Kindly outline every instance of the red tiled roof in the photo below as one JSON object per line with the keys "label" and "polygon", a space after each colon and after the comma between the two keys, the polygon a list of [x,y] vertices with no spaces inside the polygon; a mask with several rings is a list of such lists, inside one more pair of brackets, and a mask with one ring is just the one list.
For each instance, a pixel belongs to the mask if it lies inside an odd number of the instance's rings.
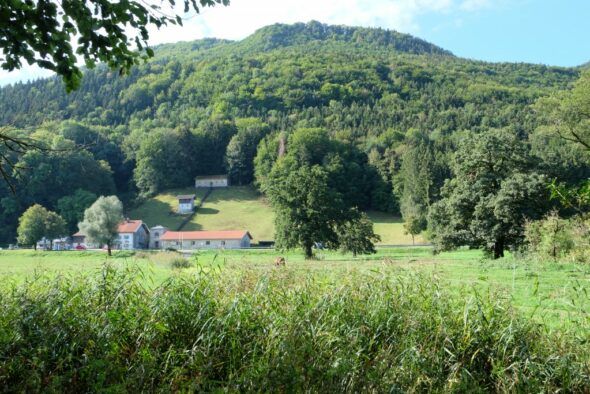
{"label": "red tiled roof", "polygon": [[125,220],[125,221],[119,224],[117,231],[119,233],[135,233],[143,223],[142,220]]}
{"label": "red tiled roof", "polygon": [[165,241],[190,240],[203,240],[226,239],[242,239],[246,234],[251,240],[252,238],[248,231],[242,230],[238,230],[234,231],[169,231],[163,234],[159,239]]}
{"label": "red tiled roof", "polygon": [[[135,233],[143,223],[143,221],[141,220],[125,220],[125,221],[119,224],[118,227],[117,232],[120,233]],[[86,235],[81,231],[79,231],[72,235],[78,237],[86,237]]]}

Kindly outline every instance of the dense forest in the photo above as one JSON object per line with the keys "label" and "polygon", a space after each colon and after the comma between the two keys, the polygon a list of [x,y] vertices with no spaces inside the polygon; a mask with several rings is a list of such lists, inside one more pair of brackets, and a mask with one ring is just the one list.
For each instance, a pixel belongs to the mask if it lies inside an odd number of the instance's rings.
{"label": "dense forest", "polygon": [[[17,136],[30,138],[35,148],[21,152],[4,149],[3,166],[11,181],[0,185],[0,242],[13,242],[19,216],[35,202],[62,214],[73,232],[82,212],[97,196],[117,193],[129,208],[137,200],[168,188],[191,185],[196,175],[228,173],[235,184],[253,183],[263,191],[279,154],[297,146],[297,162],[323,166],[326,178],[337,184],[347,203],[362,210],[373,209],[402,215],[416,233],[427,228],[429,207],[434,206],[430,218],[451,217],[448,197],[468,186],[459,184],[476,171],[467,164],[479,160],[466,154],[474,151],[506,165],[492,171],[498,182],[507,178],[506,187],[473,180],[485,195],[520,196],[519,206],[528,205],[527,198],[545,200],[528,213],[530,218],[539,218],[553,207],[543,196],[551,179],[571,187],[590,177],[590,157],[581,145],[564,140],[550,130],[546,117],[539,114],[544,98],[571,89],[582,74],[582,69],[511,63],[490,63],[458,58],[450,52],[409,35],[381,29],[330,26],[315,22],[304,24],[267,26],[240,42],[212,39],[158,46],[153,59],[122,77],[104,67],[86,71],[80,89],[68,94],[58,77],[0,88],[0,126]],[[490,248],[512,246],[512,242],[492,240]],[[506,211],[518,216],[511,204]],[[443,226],[461,226],[461,220]],[[526,194],[518,190],[525,183]],[[513,239],[523,238],[522,230]]]}

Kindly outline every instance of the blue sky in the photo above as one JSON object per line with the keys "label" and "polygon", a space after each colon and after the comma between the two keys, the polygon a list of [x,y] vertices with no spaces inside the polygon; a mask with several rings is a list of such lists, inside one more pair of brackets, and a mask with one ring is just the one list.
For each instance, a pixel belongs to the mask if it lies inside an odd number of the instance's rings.
{"label": "blue sky", "polygon": [[[241,39],[263,26],[278,22],[285,23],[304,22],[315,20],[325,23],[387,28],[414,35],[438,45],[462,57],[490,61],[526,62],[563,66],[574,66],[590,61],[590,22],[590,0],[250,0],[232,0],[229,7],[217,7],[205,10],[202,14],[185,18],[184,27],[170,27],[151,31],[151,42],[155,44],[210,37]],[[28,66],[25,70],[9,73],[0,70],[0,85],[50,74]]]}

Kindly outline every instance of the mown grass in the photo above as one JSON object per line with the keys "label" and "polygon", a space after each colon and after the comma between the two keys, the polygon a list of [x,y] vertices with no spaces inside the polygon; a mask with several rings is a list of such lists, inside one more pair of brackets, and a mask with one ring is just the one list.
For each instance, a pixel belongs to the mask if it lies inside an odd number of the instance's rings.
{"label": "mown grass", "polygon": [[358,271],[337,283],[319,282],[314,274],[297,279],[289,269],[273,269],[261,275],[248,269],[231,276],[224,271],[193,271],[191,275],[175,276],[154,288],[147,285],[146,273],[136,267],[123,270],[106,265],[98,274],[81,274],[53,277],[36,276],[19,285],[3,285],[0,294],[0,386],[19,392],[58,391],[78,392],[167,391],[196,392],[224,391],[307,392],[507,392],[586,392],[590,387],[590,363],[589,330],[548,332],[511,308],[510,301],[501,292],[473,292],[465,286],[451,291],[428,274]]}
{"label": "mown grass", "polygon": [[254,238],[254,242],[263,241],[272,241],[274,237],[274,214],[270,206],[263,196],[258,193],[252,186],[233,186],[225,188],[215,188],[193,218],[184,229],[188,231],[193,230],[248,230]]}
{"label": "mown grass", "polygon": [[145,201],[140,205],[128,213],[129,218],[134,219],[141,219],[150,227],[161,225],[175,231],[188,215],[182,215],[177,213],[178,201],[175,197],[180,194],[196,194],[197,198],[195,204],[197,205],[204,193],[203,189],[198,189],[192,188],[171,189]]}
{"label": "mown grass", "polygon": [[[250,231],[255,241],[274,241],[274,214],[271,207],[263,196],[250,186],[231,186],[231,187],[214,189],[194,218],[182,229],[187,231],[198,230],[238,230],[242,229]],[[167,191],[147,200],[129,213],[130,218],[140,219],[152,226],[163,225],[173,230],[177,228],[185,217],[174,213],[177,205],[175,195],[196,193],[199,198],[203,195],[205,189],[186,188]],[[380,244],[387,245],[412,245],[412,239],[410,235],[404,234],[403,222],[401,218],[386,213],[371,211],[367,214],[374,224],[374,231],[381,236]],[[425,239],[419,235],[415,238],[416,244],[425,243]]]}
{"label": "mown grass", "polygon": [[367,213],[374,226],[374,230],[381,238],[380,245],[405,245],[422,244],[427,242],[422,235],[416,235],[413,241],[411,235],[406,234],[403,225],[404,223],[402,217],[397,217],[387,213],[375,211],[368,211]]}

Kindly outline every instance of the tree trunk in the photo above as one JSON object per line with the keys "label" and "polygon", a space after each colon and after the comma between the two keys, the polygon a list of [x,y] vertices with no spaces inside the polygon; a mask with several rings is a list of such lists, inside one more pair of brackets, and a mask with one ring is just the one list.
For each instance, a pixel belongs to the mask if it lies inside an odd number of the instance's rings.
{"label": "tree trunk", "polygon": [[33,247],[34,247],[34,251],[38,250],[37,249],[37,244],[38,243],[34,242]]}
{"label": "tree trunk", "polygon": [[498,259],[499,258],[504,257],[504,241],[500,239],[501,240],[497,240],[494,244],[494,259]]}
{"label": "tree trunk", "polygon": [[414,247],[415,245],[415,237],[413,233],[411,234],[412,238],[412,243]]}
{"label": "tree trunk", "polygon": [[305,259],[311,259],[313,256],[312,248],[312,244],[311,243],[307,243],[305,244],[304,245],[304,249]]}
{"label": "tree trunk", "polygon": [[108,256],[112,256],[111,247],[110,243],[107,243],[107,248]]}

